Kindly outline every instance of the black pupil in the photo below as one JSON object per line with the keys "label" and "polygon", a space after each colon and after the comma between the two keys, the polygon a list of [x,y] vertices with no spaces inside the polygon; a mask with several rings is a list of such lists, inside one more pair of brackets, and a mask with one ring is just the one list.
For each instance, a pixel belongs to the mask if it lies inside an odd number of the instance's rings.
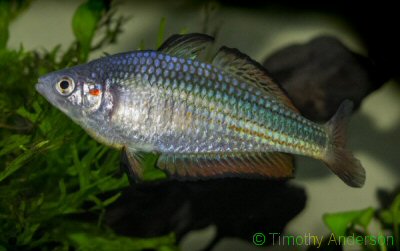
{"label": "black pupil", "polygon": [[69,82],[66,80],[64,80],[60,82],[60,85],[61,89],[67,89],[69,86]]}

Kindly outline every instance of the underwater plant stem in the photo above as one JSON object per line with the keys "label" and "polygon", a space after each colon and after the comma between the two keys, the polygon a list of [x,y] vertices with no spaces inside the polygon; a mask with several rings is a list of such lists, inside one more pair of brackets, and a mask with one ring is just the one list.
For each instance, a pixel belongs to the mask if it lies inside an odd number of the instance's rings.
{"label": "underwater plant stem", "polygon": [[392,209],[393,223],[393,231],[395,240],[396,250],[399,251],[400,251],[400,235],[399,230],[400,224],[399,226],[400,212],[400,195],[397,195],[392,205],[391,211]]}
{"label": "underwater plant stem", "polygon": [[6,48],[9,36],[9,17],[7,9],[8,9],[8,3],[5,1],[0,1],[0,45],[0,49],[2,49]]}
{"label": "underwater plant stem", "polygon": [[97,227],[99,227],[99,228],[103,225],[105,216],[105,212],[106,212],[104,208],[102,208],[99,215],[97,222]]}
{"label": "underwater plant stem", "polygon": [[[378,250],[386,251],[386,247],[385,244],[381,244],[379,249],[374,245],[368,245],[368,249],[365,250],[369,250],[380,251]],[[367,228],[366,226],[364,229],[365,236],[372,236],[372,235]]]}
{"label": "underwater plant stem", "polygon": [[164,17],[162,17],[160,21],[160,23],[157,39],[157,48],[160,47],[164,40],[164,37],[166,25],[166,18]]}
{"label": "underwater plant stem", "polygon": [[383,243],[379,245],[381,251],[387,251],[387,248],[385,244]]}
{"label": "underwater plant stem", "polygon": [[0,124],[0,128],[13,130],[22,131],[28,130],[32,129],[32,126],[23,126],[21,127],[9,125],[1,123]]}

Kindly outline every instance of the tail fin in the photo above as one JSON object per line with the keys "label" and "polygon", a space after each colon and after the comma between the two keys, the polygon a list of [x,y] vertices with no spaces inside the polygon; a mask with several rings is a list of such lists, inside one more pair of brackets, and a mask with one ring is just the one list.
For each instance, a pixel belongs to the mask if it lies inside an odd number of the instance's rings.
{"label": "tail fin", "polygon": [[351,152],[345,149],[346,139],[346,129],[351,112],[353,108],[353,104],[350,100],[345,100],[338,109],[336,113],[326,125],[330,134],[331,146],[326,155],[324,161],[329,168],[348,185],[354,187],[362,187],[365,182],[365,171],[359,160],[354,157]]}

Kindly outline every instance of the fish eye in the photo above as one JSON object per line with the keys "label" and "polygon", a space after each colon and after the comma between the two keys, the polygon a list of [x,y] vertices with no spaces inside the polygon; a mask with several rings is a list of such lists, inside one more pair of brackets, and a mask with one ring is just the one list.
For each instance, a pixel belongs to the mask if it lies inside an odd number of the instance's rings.
{"label": "fish eye", "polygon": [[75,83],[74,83],[73,79],[72,79],[68,77],[64,77],[57,82],[55,86],[56,89],[60,94],[65,96],[70,94],[74,91],[75,87]]}

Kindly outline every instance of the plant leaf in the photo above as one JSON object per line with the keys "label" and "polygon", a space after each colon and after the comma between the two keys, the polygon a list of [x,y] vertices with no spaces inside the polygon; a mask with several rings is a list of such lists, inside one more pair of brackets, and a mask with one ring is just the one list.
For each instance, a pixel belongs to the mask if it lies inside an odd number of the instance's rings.
{"label": "plant leaf", "polygon": [[365,229],[367,229],[371,221],[374,216],[376,210],[370,207],[366,209],[360,211],[360,214],[358,218],[356,219],[355,223],[360,225]]}
{"label": "plant leaf", "polygon": [[367,228],[370,222],[373,217],[375,210],[372,208],[366,208],[366,209],[355,211],[351,211],[335,213],[325,214],[323,218],[325,225],[337,236],[345,236],[348,228],[353,225],[359,224],[365,229]]}
{"label": "plant leaf", "polygon": [[160,21],[160,23],[157,39],[157,43],[156,48],[159,48],[162,44],[164,42],[164,38],[166,25],[166,18],[164,17],[162,17]]}
{"label": "plant leaf", "polygon": [[175,244],[176,240],[174,234],[151,238],[130,238],[117,235],[105,229],[101,230],[98,228],[88,224],[79,222],[70,222],[60,227],[57,231],[59,235],[65,236],[71,244],[80,250],[87,251],[96,250],[103,251],[113,250],[126,251],[156,250],[163,251],[177,251]]}
{"label": "plant leaf", "polygon": [[11,4],[7,1],[0,1],[0,49],[2,49],[6,47],[9,36],[9,28],[8,30],[9,22],[9,18],[10,20],[9,13],[9,4]]}
{"label": "plant leaf", "polygon": [[158,156],[157,154],[150,153],[146,153],[143,158],[144,158],[143,165],[143,180],[147,181],[151,181],[163,179],[166,179],[167,177],[166,173],[164,172],[160,169],[156,167]]}
{"label": "plant leaf", "polygon": [[78,8],[74,14],[72,22],[72,26],[74,34],[81,47],[81,60],[86,61],[88,57],[90,51],[93,38],[97,28],[99,22],[102,16],[103,11],[105,11],[106,7],[105,1],[90,0],[78,7]]}

